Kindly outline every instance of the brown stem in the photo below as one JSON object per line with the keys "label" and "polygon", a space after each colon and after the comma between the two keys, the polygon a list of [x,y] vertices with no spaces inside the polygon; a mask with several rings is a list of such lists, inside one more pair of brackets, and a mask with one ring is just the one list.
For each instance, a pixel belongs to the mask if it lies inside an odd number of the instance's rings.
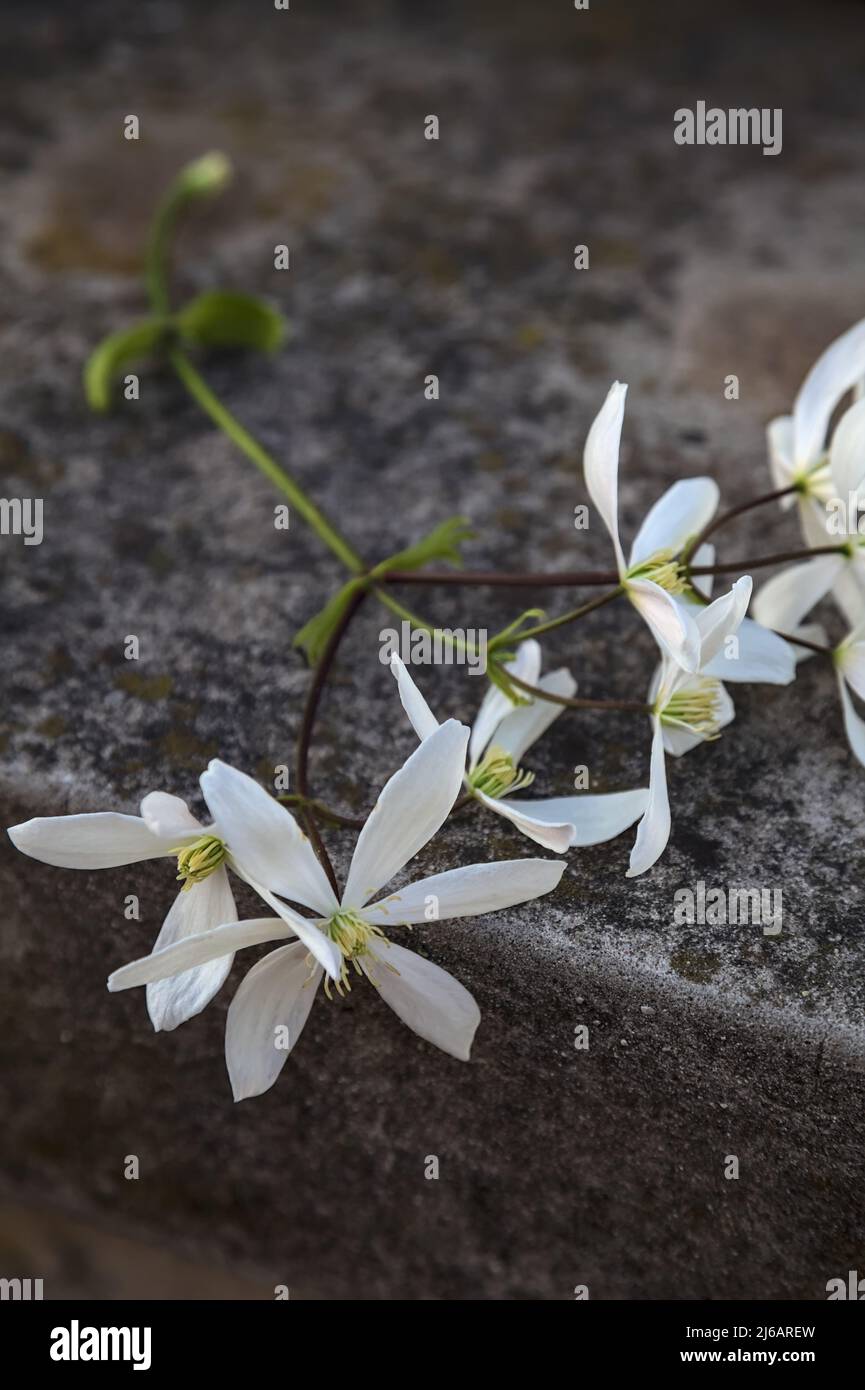
{"label": "brown stem", "polygon": [[420,571],[392,570],[379,582],[407,584],[429,584],[457,586],[522,587],[567,587],[598,586],[619,583],[618,573],[613,570],[579,571],[566,571],[546,573],[520,572],[432,570],[427,569]]}
{"label": "brown stem", "polygon": [[298,809],[302,811],[307,807],[325,820],[341,828],[359,830],[363,828],[364,823],[362,819],[347,816],[334,810],[321,800],[313,798],[305,798],[297,794],[285,794],[275,798],[281,802],[296,805]]}
{"label": "brown stem", "polygon": [[508,681],[523,691],[543,700],[568,708],[583,709],[618,710],[637,712],[647,714],[652,708],[643,702],[616,699],[610,700],[585,699],[560,696],[527,683],[508,671],[507,676]]}
{"label": "brown stem", "polygon": [[822,644],[815,643],[808,640],[797,637],[782,631],[772,629],[779,637],[788,642],[804,648],[820,655],[832,656],[832,649]]}
{"label": "brown stem", "polygon": [[758,496],[738,505],[715,517],[689,545],[682,556],[683,563],[687,566],[691,558],[715,531],[737,517],[742,515],[755,508],[796,492],[798,489],[796,485],[789,485]]}
{"label": "brown stem", "polygon": [[325,648],[315,668],[308,692],[298,736],[296,763],[296,781],[299,794],[305,802],[302,817],[311,842],[335,893],[339,898],[339,890],[334,870],[318,828],[309,793],[308,778],[308,757],[313,729],[322,691],[341,640],[353,617],[366,595],[366,591],[360,588],[350,598],[339,620],[332,631]]}
{"label": "brown stem", "polygon": [[708,566],[688,566],[688,575],[712,575],[732,572],[745,573],[752,569],[771,566],[798,560],[805,560],[818,555],[846,552],[846,544],[830,545],[784,552],[760,558],[743,560]]}

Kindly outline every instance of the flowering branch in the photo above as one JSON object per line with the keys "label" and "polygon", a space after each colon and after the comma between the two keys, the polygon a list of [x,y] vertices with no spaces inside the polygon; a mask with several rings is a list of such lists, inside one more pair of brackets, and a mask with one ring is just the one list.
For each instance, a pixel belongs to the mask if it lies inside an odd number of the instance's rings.
{"label": "flowering branch", "polygon": [[[614,382],[587,436],[584,453],[585,486],[612,543],[615,568],[547,573],[462,570],[461,545],[472,535],[463,517],[451,517],[407,547],[371,565],[212,391],[191,354],[225,345],[273,352],[285,335],[282,315],[253,297],[214,289],[174,309],[169,288],[169,261],[176,222],[190,202],[220,192],[231,174],[225,157],[211,153],[182,170],[155,212],[145,257],[149,315],[105,338],[90,355],[83,377],[92,408],[107,410],[116,377],[128,364],[160,354],[204,413],[287,500],[346,570],[348,578],[294,638],[313,668],[298,731],[294,791],[275,798],[244,774],[214,759],[200,779],[208,816],[202,825],[175,795],[153,791],[143,798],[140,817],[107,813],[33,819],[8,831],[20,851],[65,868],[109,868],[159,857],[175,861],[181,888],[150,954],[113,973],[110,990],[145,985],[153,1027],[171,1030],[203,1009],[225,981],[236,949],[286,940],[250,970],[228,1010],[226,1054],[235,1099],[259,1094],[273,1084],[304,1023],[319,982],[330,999],[364,976],[415,1032],[453,1056],[466,1061],[480,1013],[470,994],[435,964],[396,945],[388,934],[399,925],[476,915],[528,901],[557,887],[564,861],[530,858],[463,866],[378,896],[454,812],[468,806],[504,819],[522,836],[555,855],[610,840],[637,823],[627,876],[647,873],[663,853],[672,830],[665,762],[717,737],[736,715],[726,682],[792,683],[796,675],[794,649],[832,660],[845,728],[854,756],[865,766],[865,727],[852,698],[865,699],[865,544],[859,538],[859,494],[865,495],[865,322],[855,325],[825,352],[803,383],[791,415],[771,422],[768,439],[774,489],[718,514],[719,488],[710,477],[675,482],[645,516],[626,556],[619,530],[617,473],[627,387]],[[603,592],[557,616],[527,608],[486,643],[488,684],[471,728],[452,718],[439,722],[398,653],[391,656],[391,673],[419,747],[385,785],[364,822],[335,811],[311,793],[309,763],[319,706],[343,639],[368,594],[417,631],[434,635],[458,662],[479,657],[474,640],[416,615],[392,593],[402,584],[505,588],[598,588]],[[624,711],[644,717],[651,735],[648,786],[595,795],[576,783],[580,794],[536,799],[521,796],[535,781],[523,757],[564,710]],[[623,597],[640,613],[661,655],[645,698],[582,698],[567,667],[542,673],[540,639]],[[738,516],[788,497],[797,507],[807,548],[706,565],[694,563],[709,539]],[[318,822],[361,830],[345,884],[341,890]],[[848,635],[835,647],[809,615],[819,600],[832,596],[848,622]],[[229,872],[254,890],[274,916],[238,922]],[[852,507],[844,539],[833,544],[826,506],[844,497]],[[739,573],[729,590],[715,597],[692,580]],[[751,569],[782,568],[752,597]],[[272,1035],[284,1025],[289,1044],[278,1051]],[[838,407],[854,387],[857,399],[838,417]]]}

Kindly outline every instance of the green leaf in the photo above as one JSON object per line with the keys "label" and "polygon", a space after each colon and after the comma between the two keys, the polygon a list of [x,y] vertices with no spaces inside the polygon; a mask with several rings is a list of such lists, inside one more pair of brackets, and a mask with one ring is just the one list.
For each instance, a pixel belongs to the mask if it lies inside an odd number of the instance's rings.
{"label": "green leaf", "polygon": [[86,396],[89,406],[97,412],[106,412],[110,406],[112,386],[117,377],[130,365],[152,355],[160,349],[167,337],[169,325],[165,319],[156,317],[146,319],[109,335],[95,348],[86,362],[83,375]]}
{"label": "green leaf", "polygon": [[373,577],[382,577],[391,570],[418,570],[432,560],[445,560],[459,567],[463,564],[460,546],[475,535],[465,517],[455,516],[444,521],[413,545],[393,555],[375,567],[371,572]]}
{"label": "green leaf", "polygon": [[186,342],[206,349],[217,348],[245,348],[272,353],[280,346],[285,336],[286,326],[284,316],[260,299],[242,294],[222,291],[206,291],[188,302],[177,314],[176,322],[181,335]]}
{"label": "green leaf", "polygon": [[334,595],[322,609],[309,620],[293,639],[293,646],[303,650],[310,664],[316,666],[324,651],[331,634],[342,616],[347,605],[356,590],[364,585],[365,579],[358,578],[349,581]]}
{"label": "green leaf", "polygon": [[[458,565],[462,563],[459,546],[473,534],[464,518],[454,517],[445,521],[415,544],[379,563],[367,573],[348,581],[304,626],[295,636],[293,645],[303,650],[310,664],[315,665],[320,659],[331,635],[353,594],[361,587],[370,587],[392,570],[418,570],[431,559],[446,560]],[[415,626],[427,627],[418,620]]]}

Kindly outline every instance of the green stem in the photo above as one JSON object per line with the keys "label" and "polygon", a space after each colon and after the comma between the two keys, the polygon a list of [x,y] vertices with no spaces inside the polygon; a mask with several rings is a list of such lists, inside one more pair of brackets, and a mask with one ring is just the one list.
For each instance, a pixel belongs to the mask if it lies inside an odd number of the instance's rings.
{"label": "green stem", "polygon": [[168,253],[176,219],[187,198],[175,184],[160,204],[151,224],[146,248],[145,275],[148,296],[153,312],[158,315],[168,315],[170,311],[170,301],[168,271]]}
{"label": "green stem", "polygon": [[434,636],[439,635],[449,647],[459,652],[475,654],[465,641],[451,632],[437,627],[417,615],[403,605],[379,585],[371,590],[377,599],[390,611],[403,620],[409,622],[414,629],[425,631]]}
{"label": "green stem", "polygon": [[[518,642],[539,636],[575,621],[620,596],[624,591],[624,585],[620,584],[614,588],[594,598],[585,604],[558,617],[521,631],[518,636]],[[489,644],[488,651],[493,651],[499,643],[497,638],[493,638]],[[509,672],[508,679],[512,679]]]}
{"label": "green stem", "polygon": [[184,352],[177,347],[169,352],[169,360],[185,388],[213,422],[259,469],[279,491],[289,499],[290,503],[348,570],[355,574],[363,574],[365,567],[363,561],[343,536],[336,530],[303,490],[218,399]]}

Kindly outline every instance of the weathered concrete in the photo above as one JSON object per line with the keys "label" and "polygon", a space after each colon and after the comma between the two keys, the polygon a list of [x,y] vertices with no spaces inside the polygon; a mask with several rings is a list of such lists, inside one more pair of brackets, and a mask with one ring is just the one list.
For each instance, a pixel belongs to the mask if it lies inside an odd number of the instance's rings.
{"label": "weathered concrete", "polygon": [[[582,438],[613,377],[631,382],[621,493],[626,535],[669,480],[709,470],[735,499],[766,486],[762,423],[787,404],[813,355],[865,308],[858,272],[865,201],[861,32],[852,5],[733,7],[695,20],[692,6],[568,6],[331,4],[326,17],[224,4],[131,7],[90,3],[51,17],[12,9],[4,52],[0,285],[0,449],[5,495],[45,497],[45,543],[0,540],[4,682],[0,729],[1,823],[72,810],[134,807],[155,786],[195,797],[198,771],[214,752],[264,778],[291,755],[307,675],[289,639],[340,578],[336,567],[295,518],[289,535],[272,530],[273,493],[163,374],[145,374],[141,400],[97,421],[81,401],[79,369],[95,339],[142,310],[136,269],[150,203],[179,162],[214,146],[228,150],[241,170],[234,193],[188,228],[181,255],[184,291],[217,284],[267,293],[292,317],[293,340],[275,360],[223,359],[207,375],[244,420],[305,482],[366,555],[376,559],[456,511],[479,527],[473,565],[608,565],[606,536],[573,531]],[[267,1097],[232,1108],[221,1052],[225,1009],[250,955],[206,1014],[168,1037],[152,1035],[140,995],[107,996],[105,974],[150,945],[173,892],[166,865],[83,876],[41,867],[0,845],[5,1038],[3,1189],[193,1259],[231,1265],[312,1298],[569,1298],[579,1282],[600,1298],[824,1297],[826,1280],[863,1264],[862,775],[846,752],[832,673],[810,663],[794,689],[739,689],[733,729],[669,769],[675,822],[668,854],[645,880],[625,881],[629,837],[573,856],[560,892],[539,904],[479,921],[416,931],[415,942],[473,989],[485,1013],[471,1065],[461,1067],[411,1036],[368,990],[316,1009],[282,1079]],[[335,804],[361,808],[413,744],[376,647],[382,618],[370,603],[355,624],[319,726],[314,787]],[[648,731],[640,719],[564,716],[531,757],[542,795],[567,792],[575,764],[588,763],[597,789],[636,785],[647,775]],[[549,664],[567,659],[586,693],[642,691],[654,654],[636,616],[609,609],[549,644]],[[784,107],[784,153],[675,147],[671,113],[696,101]],[[781,887],[787,920],[778,941],[751,927],[673,927],[673,892],[697,883]],[[424,870],[531,851],[499,821],[465,816],[420,857]],[[538,595],[410,591],[408,602],[452,623],[503,623]],[[727,557],[794,542],[793,523],[772,515],[729,531]],[[435,707],[470,718],[480,682],[437,671],[422,680]],[[292,271],[272,271],[273,246],[291,245]],[[142,923],[123,920],[123,897],[141,894]],[[590,244],[591,272],[572,270],[573,245]],[[138,666],[121,658],[126,633],[142,639]],[[122,117],[141,117],[139,144],[122,140]],[[426,372],[441,375],[442,400],[423,400]],[[727,373],[740,375],[741,401],[722,399]],[[421,135],[428,112],[442,121],[438,144]],[[137,1184],[121,1176],[127,1153],[142,1160]],[[590,1052],[574,1051],[578,1023],[591,1026]],[[440,1156],[440,1181],[423,1179],[425,1155]],[[723,1179],[725,1155],[740,1157],[740,1180]],[[352,836],[330,836],[343,870]]]}

